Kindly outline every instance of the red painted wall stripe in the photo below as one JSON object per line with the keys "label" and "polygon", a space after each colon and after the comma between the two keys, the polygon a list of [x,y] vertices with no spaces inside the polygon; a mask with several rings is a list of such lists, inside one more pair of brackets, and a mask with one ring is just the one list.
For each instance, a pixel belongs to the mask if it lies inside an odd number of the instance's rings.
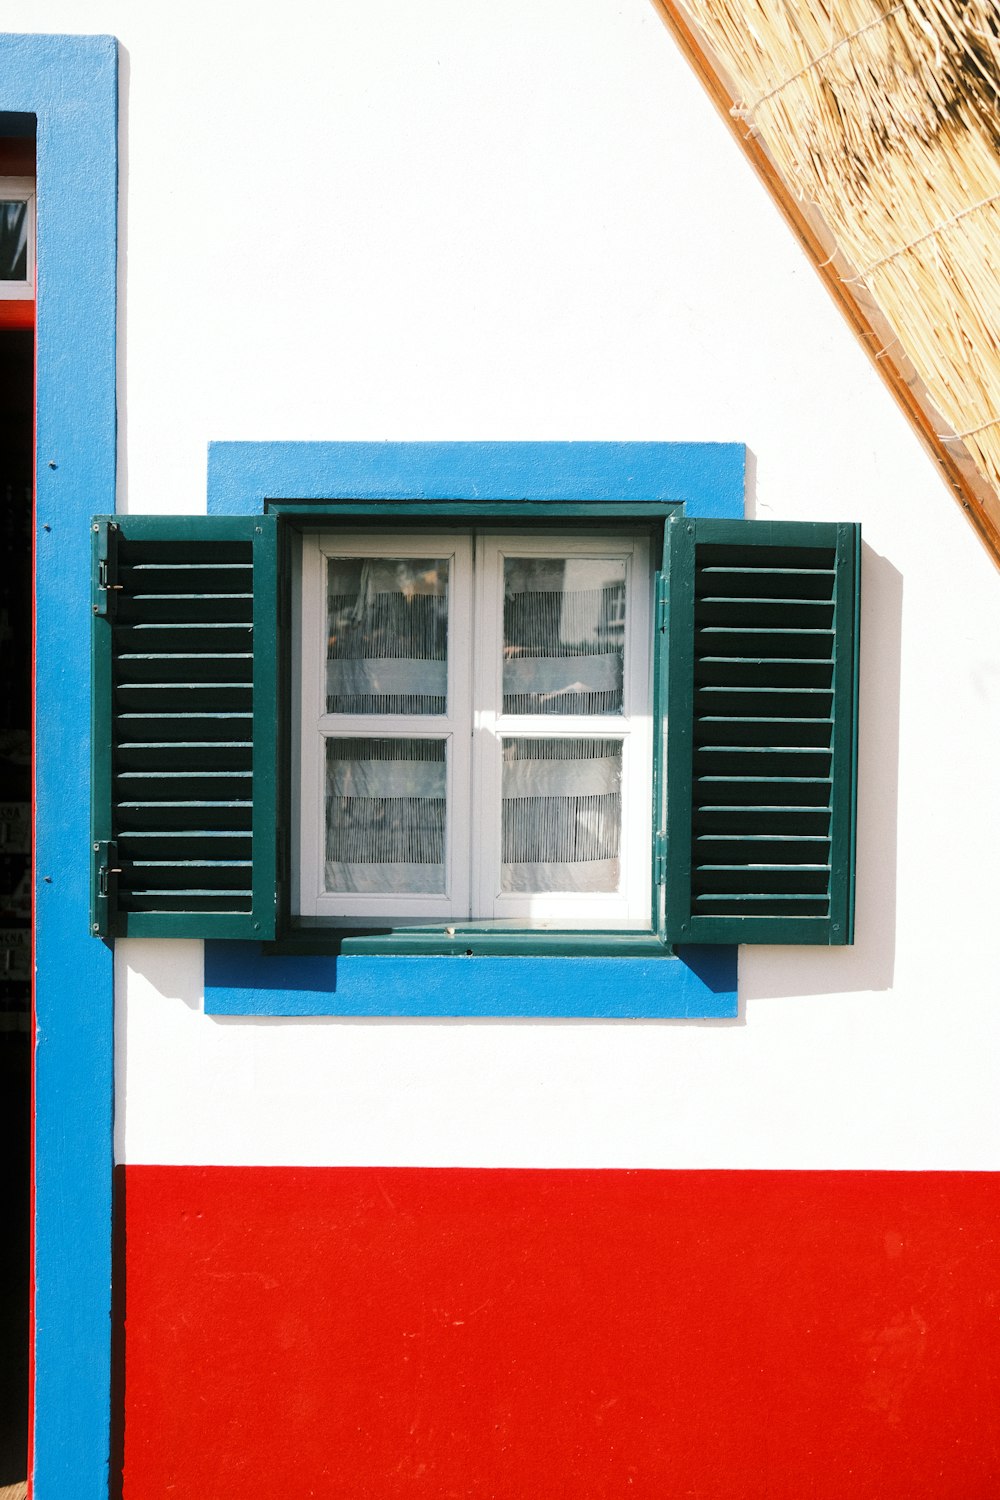
{"label": "red painted wall stripe", "polygon": [[174,1495],[209,1500],[299,1497],[564,1500],[992,1500],[1000,1491],[1000,1175],[956,1174],[160,1168],[132,1166],[119,1181],[126,1231],[125,1500]]}

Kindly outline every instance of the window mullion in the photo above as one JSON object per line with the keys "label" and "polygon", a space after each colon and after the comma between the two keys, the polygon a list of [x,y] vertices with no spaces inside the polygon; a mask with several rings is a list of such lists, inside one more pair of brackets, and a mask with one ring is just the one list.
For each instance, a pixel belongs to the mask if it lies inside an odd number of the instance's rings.
{"label": "window mullion", "polygon": [[455,538],[455,562],[452,597],[450,602],[448,654],[449,664],[448,713],[450,740],[449,804],[447,811],[449,886],[451,897],[451,916],[460,919],[467,919],[471,910],[471,874],[469,860],[473,814],[473,750],[470,732],[473,716],[474,581],[473,570],[473,538],[466,534]]}
{"label": "window mullion", "polygon": [[495,729],[501,703],[502,663],[502,630],[499,543],[495,537],[479,534],[475,541],[475,600],[473,618],[475,703],[472,728],[474,803],[477,821],[476,837],[470,839],[470,857],[472,868],[472,916],[483,918],[494,917],[500,859],[501,825],[501,782],[500,743]]}
{"label": "window mullion", "polygon": [[610,737],[619,739],[628,737],[636,727],[631,719],[623,717],[618,719],[607,716],[540,714],[536,715],[506,715],[500,714],[495,717],[499,734],[514,735],[574,736],[599,738]]}

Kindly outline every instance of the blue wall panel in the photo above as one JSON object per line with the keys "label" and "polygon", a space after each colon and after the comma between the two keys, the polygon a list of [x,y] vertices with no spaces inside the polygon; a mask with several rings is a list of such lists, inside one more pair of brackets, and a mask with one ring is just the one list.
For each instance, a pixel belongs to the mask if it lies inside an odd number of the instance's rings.
{"label": "blue wall panel", "polygon": [[117,44],[108,37],[4,36],[0,38],[0,109],[37,115],[38,227],[36,558],[36,959],[35,1286],[33,1467],[35,1500],[106,1500],[108,1489],[111,1353],[111,1213],[113,1094],[112,953],[89,935],[89,780],[90,776],[89,517],[114,508],[116,436]]}

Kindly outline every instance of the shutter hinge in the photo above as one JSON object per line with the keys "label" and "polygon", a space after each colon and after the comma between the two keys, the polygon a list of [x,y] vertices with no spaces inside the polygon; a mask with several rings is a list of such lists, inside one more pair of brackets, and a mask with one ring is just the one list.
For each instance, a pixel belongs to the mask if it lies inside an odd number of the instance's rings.
{"label": "shutter hinge", "polygon": [[118,861],[117,844],[113,841],[98,841],[93,844],[94,877],[94,910],[92,920],[93,933],[106,938],[111,933],[117,913],[118,876],[122,873]]}
{"label": "shutter hinge", "polygon": [[122,587],[118,580],[118,549],[119,529],[115,523],[107,519],[99,519],[92,524],[96,535],[93,599],[93,613],[100,617],[108,617],[114,614],[117,593]]}
{"label": "shutter hinge", "polygon": [[668,578],[666,572],[657,572],[656,576],[655,599],[655,628],[661,633],[666,632],[668,621]]}
{"label": "shutter hinge", "polygon": [[663,830],[655,832],[654,841],[654,884],[658,886],[666,885],[666,836]]}

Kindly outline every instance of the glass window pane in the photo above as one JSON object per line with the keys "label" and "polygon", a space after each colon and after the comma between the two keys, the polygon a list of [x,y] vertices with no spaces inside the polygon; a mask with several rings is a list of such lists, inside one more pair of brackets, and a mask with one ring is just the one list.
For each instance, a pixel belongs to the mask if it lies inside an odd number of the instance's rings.
{"label": "glass window pane", "polygon": [[623,709],[623,684],[626,566],[624,559],[510,557],[505,559],[503,671],[503,712],[521,714],[620,714]]}
{"label": "glass window pane", "polygon": [[447,706],[448,559],[331,558],[327,569],[327,655],[326,708],[328,713],[375,714],[445,714]]}
{"label": "glass window pane", "polygon": [[23,200],[0,200],[0,281],[27,281],[27,269],[28,203]]}
{"label": "glass window pane", "polygon": [[329,892],[405,893],[441,893],[445,892],[446,824],[446,739],[345,737],[326,739],[326,787],[325,888]]}
{"label": "glass window pane", "polygon": [[502,742],[502,842],[501,891],[524,893],[561,892],[615,892],[620,886],[622,740],[597,738],[504,738]]}

